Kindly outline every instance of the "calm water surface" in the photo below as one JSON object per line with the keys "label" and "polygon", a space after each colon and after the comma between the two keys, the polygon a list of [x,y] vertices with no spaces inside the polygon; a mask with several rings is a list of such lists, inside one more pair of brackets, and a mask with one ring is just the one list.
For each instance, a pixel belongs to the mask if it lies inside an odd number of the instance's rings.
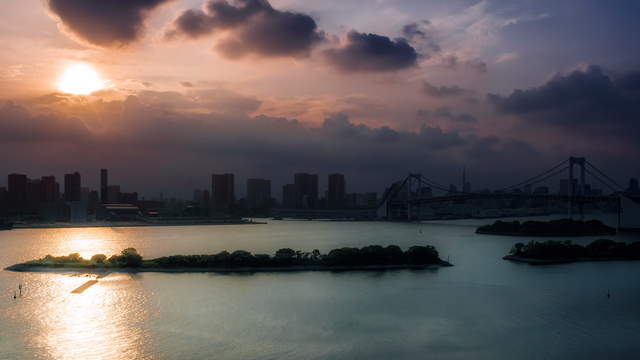
{"label": "calm water surface", "polygon": [[[0,271],[0,359],[481,359],[634,359],[640,351],[640,262],[587,263],[539,267],[512,263],[501,260],[515,242],[528,239],[474,235],[475,226],[487,221],[468,220],[422,224],[382,223],[356,223],[275,221],[267,225],[235,226],[18,230],[0,232],[0,267],[50,254],[63,255],[76,251],[87,257],[97,253],[112,254],[132,245],[147,258],[173,254],[197,254],[240,249],[270,253],[282,247],[326,251],[336,247],[397,244],[404,247],[420,244],[432,244],[456,266],[432,271],[361,272],[351,273],[309,272],[279,274],[229,275],[207,274],[111,274],[80,295],[70,292],[92,277]],[[619,235],[617,241],[639,241],[640,235]],[[14,301],[13,292],[21,282],[24,286],[24,295]],[[589,242],[595,238],[583,238],[575,242]]]}

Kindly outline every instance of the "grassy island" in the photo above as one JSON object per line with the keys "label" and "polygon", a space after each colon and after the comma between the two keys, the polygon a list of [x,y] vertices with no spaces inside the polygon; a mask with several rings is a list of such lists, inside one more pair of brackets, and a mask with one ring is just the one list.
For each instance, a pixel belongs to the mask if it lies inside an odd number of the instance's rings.
{"label": "grassy island", "polygon": [[567,219],[544,221],[528,221],[524,222],[516,221],[511,222],[497,221],[493,224],[479,227],[475,232],[479,234],[518,236],[591,236],[612,235],[616,235],[616,229],[608,226],[597,220],[583,221],[579,221]]}
{"label": "grassy island", "polygon": [[526,244],[520,243],[515,244],[508,255],[503,259],[520,262],[525,262],[531,264],[548,264],[593,261],[640,260],[640,242],[635,242],[630,244],[603,239],[599,239],[585,246],[574,244],[570,241],[550,241],[540,242],[532,241]]}
{"label": "grassy island", "polygon": [[152,272],[247,272],[270,271],[327,271],[409,269],[419,269],[434,266],[452,266],[448,262],[441,260],[436,249],[431,246],[414,246],[405,251],[394,245],[384,247],[375,245],[361,248],[345,248],[335,249],[324,255],[317,250],[310,252],[295,251],[287,248],[278,250],[273,256],[265,254],[253,254],[247,251],[240,250],[230,253],[226,251],[211,255],[176,255],[146,260],[133,248],[124,249],[120,254],[109,257],[102,254],[95,255],[90,259],[83,259],[78,253],[56,257],[48,255],[40,259],[10,266],[5,270],[20,271],[49,271],[72,270],[78,271],[97,270]]}

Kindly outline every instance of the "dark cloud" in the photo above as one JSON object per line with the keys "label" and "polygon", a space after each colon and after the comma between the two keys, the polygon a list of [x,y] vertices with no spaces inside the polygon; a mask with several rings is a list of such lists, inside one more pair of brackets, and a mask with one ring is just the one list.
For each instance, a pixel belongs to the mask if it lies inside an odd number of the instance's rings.
{"label": "dark cloud", "polygon": [[150,11],[163,4],[174,0],[123,0],[117,1],[95,0],[47,0],[50,11],[58,17],[63,25],[67,29],[79,38],[92,44],[104,47],[119,47],[127,45],[137,40],[143,33],[145,20]]}
{"label": "dark cloud", "polygon": [[325,50],[324,54],[331,65],[344,72],[378,72],[397,71],[413,67],[417,65],[418,53],[404,38],[400,38],[393,40],[388,37],[380,35],[360,33],[356,31],[351,31],[347,36],[347,43],[342,47]]}
{"label": "dark cloud", "polygon": [[466,113],[461,113],[457,114],[453,112],[447,107],[441,107],[433,111],[429,110],[419,110],[417,115],[421,118],[428,119],[442,119],[454,122],[461,123],[474,123],[478,121],[473,115]]}
{"label": "dark cloud", "polygon": [[419,47],[424,52],[433,53],[441,51],[441,47],[436,39],[434,32],[429,21],[427,20],[422,20],[424,21],[411,23],[404,26],[402,31],[405,38],[413,44]]}
{"label": "dark cloud", "polygon": [[[385,186],[412,171],[430,170],[439,174],[456,173],[460,166],[457,154],[468,152],[485,139],[444,130],[435,126],[423,126],[417,131],[398,130],[387,126],[375,126],[353,123],[345,113],[333,114],[317,127],[289,119],[247,115],[248,111],[257,107],[258,102],[250,103],[252,98],[220,90],[198,92],[198,96],[173,92],[140,92],[123,100],[100,100],[71,103],[66,100],[58,106],[51,103],[36,108],[10,103],[0,106],[0,161],[13,171],[40,173],[40,168],[50,169],[54,163],[59,169],[79,170],[85,174],[97,174],[98,168],[107,167],[115,173],[125,174],[122,184],[129,188],[147,191],[168,191],[187,196],[195,186],[207,186],[208,174],[213,171],[227,171],[236,173],[239,180],[251,176],[263,176],[273,179],[275,184],[283,184],[296,171],[312,171],[324,174],[337,171],[349,174],[352,192],[363,188],[381,191]],[[498,152],[506,142],[497,138],[489,148]],[[195,182],[187,187],[182,181],[195,175]],[[46,154],[35,149],[47,148]],[[479,161],[477,166],[490,166]]]}
{"label": "dark cloud", "polygon": [[205,4],[204,10],[188,10],[179,15],[174,22],[172,29],[167,32],[166,37],[170,39],[182,36],[197,38],[209,35],[218,31],[223,32],[227,35],[218,42],[216,49],[224,56],[230,58],[238,58],[250,55],[254,55],[266,57],[307,57],[313,47],[324,40],[324,33],[318,30],[317,24],[313,18],[305,14],[274,9],[267,0],[238,0],[234,5],[225,0],[211,0]]}
{"label": "dark cloud", "polygon": [[427,81],[423,81],[422,92],[431,97],[439,98],[454,97],[462,95],[465,93],[465,89],[458,86],[441,86],[433,85]]}
{"label": "dark cloud", "polygon": [[465,69],[470,70],[479,74],[483,74],[488,72],[488,65],[483,61],[479,59],[460,60],[457,55],[445,55],[440,60],[440,64],[446,68],[453,70]]}
{"label": "dark cloud", "polygon": [[525,90],[517,90],[507,96],[489,94],[489,100],[500,112],[520,116],[530,125],[542,124],[565,128],[574,133],[581,133],[589,135],[620,136],[626,137],[633,136],[636,140],[640,135],[640,91],[640,77],[637,72],[626,73],[615,76],[608,74],[599,66],[591,66],[582,70],[577,70],[565,75],[559,74],[542,86]]}
{"label": "dark cloud", "polygon": [[196,86],[191,82],[187,81],[183,81],[179,83],[181,84],[181,85],[186,88],[192,88]]}

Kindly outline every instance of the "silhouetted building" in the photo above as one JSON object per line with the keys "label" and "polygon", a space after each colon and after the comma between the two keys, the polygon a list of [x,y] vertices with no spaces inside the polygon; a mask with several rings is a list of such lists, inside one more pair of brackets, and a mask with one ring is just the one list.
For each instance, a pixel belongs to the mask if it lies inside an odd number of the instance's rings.
{"label": "silhouetted building", "polygon": [[59,185],[56,181],[55,176],[43,176],[41,179],[41,196],[40,200],[44,202],[54,202],[58,200],[60,196],[59,193]]}
{"label": "silhouetted building", "polygon": [[212,174],[212,188],[211,192],[212,196],[212,207],[217,210],[223,210],[232,208],[235,201],[234,184],[234,174]]}
{"label": "silhouetted building", "polygon": [[[558,194],[561,195],[565,196],[569,195],[570,190],[569,183],[569,179],[560,179],[559,191]],[[579,191],[578,188],[578,183],[577,179],[574,179],[572,183],[573,193],[575,194]]]}
{"label": "silhouetted building", "polygon": [[91,190],[88,195],[87,206],[87,211],[91,214],[95,214],[100,203],[100,197],[99,192],[95,190]]}
{"label": "silhouetted building", "polygon": [[80,173],[76,172],[72,174],[64,174],[64,199],[66,202],[77,201],[81,201],[81,178]]}
{"label": "silhouetted building", "polygon": [[538,188],[537,186],[533,192],[533,194],[538,195],[548,195],[550,192],[549,188],[545,186],[539,186]]}
{"label": "silhouetted building", "polygon": [[271,201],[271,181],[266,179],[247,179],[247,205],[250,209],[254,209],[269,208]]}
{"label": "silhouetted building", "polygon": [[24,211],[26,203],[27,197],[27,176],[22,174],[9,174],[8,177],[8,203],[10,211],[19,213]]}
{"label": "silhouetted building", "polygon": [[449,189],[447,195],[456,195],[458,194],[458,190],[456,186],[452,184],[450,184]]}
{"label": "silhouetted building", "polygon": [[627,191],[626,191],[629,195],[634,196],[640,196],[640,191],[639,182],[637,178],[631,178],[629,181],[629,185]]}
{"label": "silhouetted building", "polygon": [[316,174],[298,173],[294,175],[294,183],[298,188],[301,199],[302,206],[311,208],[315,207],[318,200],[318,175]]}
{"label": "silhouetted building", "polygon": [[283,186],[283,193],[282,206],[285,208],[302,208],[302,199],[299,188],[296,184],[288,184]]}
{"label": "silhouetted building", "polygon": [[106,169],[101,169],[100,172],[100,199],[102,203],[106,203],[109,202],[108,199],[108,170]]}
{"label": "silhouetted building", "polygon": [[[420,199],[432,198],[433,196],[433,191],[431,187],[424,186],[419,189],[418,194]],[[372,193],[375,194],[376,194],[377,197],[377,193]]]}
{"label": "silhouetted building", "polygon": [[138,202],[138,194],[139,193],[135,192],[130,193],[122,192],[119,197],[119,203],[130,204],[134,204]]}
{"label": "silhouetted building", "polygon": [[328,201],[329,207],[335,209],[344,207],[344,202],[346,191],[346,187],[345,176],[342,174],[332,174],[328,176]]}
{"label": "silhouetted building", "polygon": [[0,217],[5,216],[7,215],[8,207],[8,200],[7,189],[4,187],[0,187]]}
{"label": "silhouetted building", "polygon": [[119,203],[120,199],[120,186],[118,185],[111,185],[107,186],[107,202],[105,203],[111,204],[115,204]]}
{"label": "silhouetted building", "polygon": [[41,179],[28,179],[27,182],[26,207],[26,209],[29,214],[33,214],[37,213],[41,201],[42,195],[42,184]]}
{"label": "silhouetted building", "polygon": [[463,169],[462,182],[462,192],[466,193],[470,193],[471,191],[471,183],[468,181],[466,172],[466,168]]}

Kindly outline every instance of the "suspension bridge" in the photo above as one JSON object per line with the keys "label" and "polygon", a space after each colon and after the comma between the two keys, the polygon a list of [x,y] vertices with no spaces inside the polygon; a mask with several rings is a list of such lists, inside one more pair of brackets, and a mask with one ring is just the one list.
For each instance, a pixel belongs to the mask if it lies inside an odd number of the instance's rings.
{"label": "suspension bridge", "polygon": [[[624,191],[623,187],[596,166],[583,157],[571,157],[545,171],[512,185],[495,190],[478,192],[464,191],[465,184],[463,179],[463,191],[448,187],[421,174],[410,174],[387,189],[377,207],[377,217],[392,220],[422,220],[446,217],[482,217],[481,211],[494,204],[501,203],[504,209],[506,201],[510,201],[512,205],[534,204],[543,212],[556,212],[563,203],[569,218],[573,218],[576,214],[583,219],[585,206],[592,204],[601,204],[606,208],[620,210],[620,196]],[[556,193],[543,186],[544,191],[533,191],[534,187],[545,184],[557,177],[566,180],[565,188]],[[606,195],[591,190],[588,181],[602,185],[610,193]],[[443,196],[433,196],[433,189],[444,192]],[[485,218],[498,213],[484,211]]]}
{"label": "suspension bridge", "polygon": [[[465,189],[464,179],[462,191],[444,185],[418,173],[410,174],[388,186],[376,206],[352,209],[324,209],[320,208],[276,209],[273,212],[274,217],[309,219],[382,219],[394,221],[411,221],[436,219],[544,215],[566,211],[568,218],[584,217],[585,207],[598,207],[607,211],[620,213],[622,200],[640,201],[640,199],[630,199],[622,186],[596,166],[583,157],[571,157],[550,168],[515,184],[495,190],[475,192]],[[564,188],[556,192],[541,186],[559,178],[565,181]],[[607,193],[592,190],[589,184],[600,184]],[[433,194],[440,191],[440,195]]]}

